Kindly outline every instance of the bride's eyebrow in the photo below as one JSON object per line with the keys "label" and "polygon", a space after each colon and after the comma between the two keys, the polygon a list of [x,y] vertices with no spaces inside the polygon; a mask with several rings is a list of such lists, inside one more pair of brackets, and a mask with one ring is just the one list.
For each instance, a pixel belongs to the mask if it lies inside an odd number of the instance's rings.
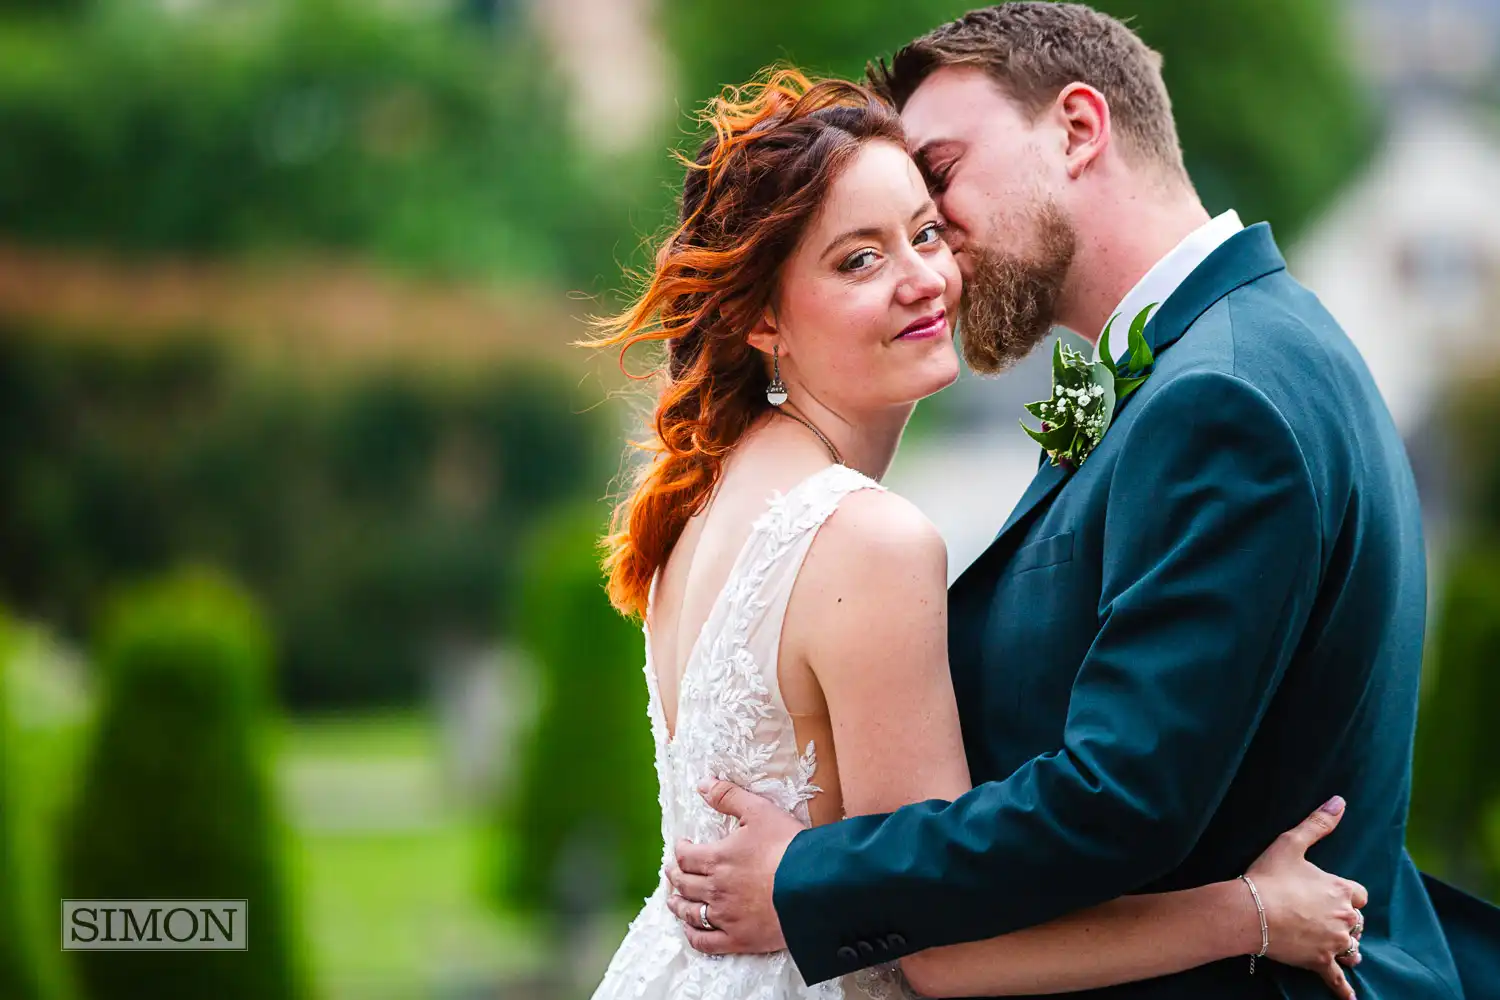
{"label": "bride's eyebrow", "polygon": [[[879,227],[864,227],[845,232],[831,241],[823,252],[822,256],[826,257],[843,244],[849,241],[860,239],[876,239],[883,233]],[[936,205],[929,197],[912,215],[909,222],[914,222],[925,214],[936,211]]]}

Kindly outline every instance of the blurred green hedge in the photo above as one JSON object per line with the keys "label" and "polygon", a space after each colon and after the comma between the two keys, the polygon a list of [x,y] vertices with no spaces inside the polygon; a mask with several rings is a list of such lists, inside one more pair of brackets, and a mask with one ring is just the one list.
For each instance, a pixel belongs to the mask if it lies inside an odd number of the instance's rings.
{"label": "blurred green hedge", "polygon": [[1452,553],[1443,579],[1435,623],[1429,676],[1418,726],[1411,824],[1412,843],[1436,869],[1453,880],[1494,899],[1500,899],[1500,839],[1489,826],[1500,805],[1500,731],[1494,723],[1500,707],[1500,670],[1496,669],[1496,650],[1500,648],[1500,545],[1493,538]]}
{"label": "blurred green hedge", "polygon": [[102,702],[76,805],[64,838],[62,866],[66,897],[96,899],[246,899],[253,947],[246,951],[79,951],[72,953],[82,994],[88,1000],[200,1000],[205,997],[283,1000],[307,995],[301,945],[295,933],[280,852],[284,843],[270,772],[268,738],[270,639],[249,597],[215,574],[192,569],[124,590],[112,603],[101,629],[95,656],[102,687]]}
{"label": "blurred green hedge", "polygon": [[23,890],[23,873],[36,867],[36,859],[21,856],[21,845],[17,830],[16,773],[12,744],[15,734],[9,707],[9,670],[16,650],[17,638],[15,627],[6,614],[0,610],[0,996],[9,1000],[41,1000],[44,994],[40,960],[40,943],[29,910],[31,901]]}
{"label": "blurred green hedge", "polygon": [[184,559],[204,559],[230,570],[264,602],[280,649],[279,690],[296,707],[403,703],[421,693],[425,666],[453,643],[487,643],[495,632],[494,607],[513,590],[518,547],[536,517],[557,502],[600,492],[619,455],[612,410],[587,408],[567,375],[540,368],[486,369],[448,378],[404,370],[350,376],[315,386],[272,371],[247,370],[207,343],[186,341],[155,348],[111,347],[52,338],[0,322],[0,561],[0,600],[78,636],[117,582],[166,569]]}
{"label": "blurred green hedge", "polygon": [[642,629],[614,612],[604,593],[597,542],[607,523],[607,512],[593,504],[560,508],[530,540],[523,563],[526,585],[506,615],[511,631],[538,666],[542,687],[537,727],[527,743],[511,797],[503,806],[500,823],[508,847],[498,893],[505,904],[521,912],[557,914],[566,919],[584,910],[608,912],[636,905],[656,888],[662,857],[661,828],[651,731],[647,720]]}
{"label": "blurred green hedge", "polygon": [[1500,729],[1495,724],[1500,702],[1500,677],[1496,651],[1500,649],[1500,370],[1467,378],[1446,395],[1441,432],[1431,445],[1452,474],[1452,530],[1441,551],[1441,577],[1433,584],[1436,601],[1417,736],[1411,821],[1411,846],[1423,866],[1493,900],[1500,900]]}

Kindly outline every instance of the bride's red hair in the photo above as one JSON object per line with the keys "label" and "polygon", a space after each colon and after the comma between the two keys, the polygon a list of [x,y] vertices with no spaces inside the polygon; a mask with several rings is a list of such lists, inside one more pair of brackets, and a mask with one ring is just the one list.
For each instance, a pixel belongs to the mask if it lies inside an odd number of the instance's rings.
{"label": "bride's red hair", "polygon": [[872,91],[845,81],[813,82],[796,69],[778,69],[710,101],[700,120],[713,130],[692,160],[679,156],[686,168],[678,226],[659,244],[651,270],[634,302],[620,314],[595,320],[597,335],[587,346],[620,348],[622,368],[626,351],[642,342],[667,341],[666,369],[655,374],[659,384],[650,439],[632,445],[649,453],[632,493],[616,506],[611,532],[604,540],[609,599],[624,614],[644,616],[651,581],[670,553],[688,520],[704,506],[719,478],[728,453],[766,408],[767,363],[745,339],[772,299],[779,270],[824,199],[832,183],[862,145],[876,139],[904,142],[897,114]]}

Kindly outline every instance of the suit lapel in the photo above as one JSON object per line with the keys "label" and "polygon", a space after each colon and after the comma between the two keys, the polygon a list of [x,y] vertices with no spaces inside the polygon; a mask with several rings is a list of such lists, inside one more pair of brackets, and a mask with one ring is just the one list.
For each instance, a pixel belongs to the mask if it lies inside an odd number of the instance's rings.
{"label": "suit lapel", "polygon": [[[1262,222],[1246,228],[1221,244],[1173,291],[1150,318],[1142,334],[1157,357],[1182,337],[1199,317],[1225,296],[1244,285],[1286,268],[1286,264],[1276,245],[1269,224]],[[1116,407],[1115,417],[1143,391],[1144,387]]]}
{"label": "suit lapel", "polygon": [[995,538],[995,542],[1001,541],[1037,506],[1050,498],[1058,490],[1071,474],[1071,468],[1064,465],[1053,465],[1049,464],[1042,465]]}
{"label": "suit lapel", "polygon": [[[1162,352],[1175,343],[1200,316],[1222,298],[1243,285],[1285,268],[1285,262],[1275,243],[1268,223],[1258,223],[1237,233],[1214,250],[1165,300],[1148,322],[1144,334],[1158,360]],[[1071,467],[1043,464],[992,543],[954,582],[955,589],[976,570],[1013,551],[1015,537],[1028,522],[1031,513],[1054,497],[1071,476]],[[1116,415],[1145,391],[1145,385],[1117,408]]]}
{"label": "suit lapel", "polygon": [[1198,265],[1166,299],[1151,319],[1144,333],[1155,354],[1159,354],[1181,337],[1201,315],[1221,299],[1238,288],[1267,275],[1285,269],[1286,264],[1275,243],[1269,224],[1262,222],[1246,228],[1226,240]]}
{"label": "suit lapel", "polygon": [[1019,528],[1025,523],[1029,514],[1039,506],[1048,501],[1057,493],[1071,476],[1073,470],[1069,466],[1043,464],[1020,499],[995,538],[982,554],[954,581],[953,588],[958,587],[962,581],[982,565],[990,563],[1004,553],[1010,551]]}

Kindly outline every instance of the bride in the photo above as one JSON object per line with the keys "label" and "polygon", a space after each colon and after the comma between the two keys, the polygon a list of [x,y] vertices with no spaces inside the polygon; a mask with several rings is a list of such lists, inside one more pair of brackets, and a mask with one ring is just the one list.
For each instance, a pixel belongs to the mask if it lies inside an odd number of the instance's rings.
{"label": "bride", "polygon": [[[731,822],[704,803],[696,788],[707,777],[727,779],[766,796],[810,825],[962,794],[970,784],[946,654],[946,550],[937,531],[910,503],[880,486],[916,402],[950,385],[959,374],[952,327],[960,304],[960,277],[936,211],[892,110],[860,87],[783,70],[713,101],[705,117],[713,132],[686,170],[679,225],[660,247],[643,293],[624,314],[602,321],[595,347],[666,341],[667,354],[642,478],[618,509],[606,564],[612,603],[645,622],[645,672],[659,783],[665,874],[678,838],[702,842],[725,835]],[[671,907],[688,907],[664,878],[632,924],[595,997],[854,998],[901,995],[913,987],[933,995],[994,995],[1079,990],[1164,975],[1238,955],[1266,953],[1276,961],[1317,971],[1338,997],[1354,997],[1334,957],[1345,950],[1365,890],[1308,864],[1303,851],[1335,826],[1343,804],[1336,799],[1269,848],[1241,879],[1176,893],[1131,897],[995,940],[929,952],[814,987],[806,986],[787,953],[710,958],[691,949]],[[709,903],[684,916],[711,928]]]}

